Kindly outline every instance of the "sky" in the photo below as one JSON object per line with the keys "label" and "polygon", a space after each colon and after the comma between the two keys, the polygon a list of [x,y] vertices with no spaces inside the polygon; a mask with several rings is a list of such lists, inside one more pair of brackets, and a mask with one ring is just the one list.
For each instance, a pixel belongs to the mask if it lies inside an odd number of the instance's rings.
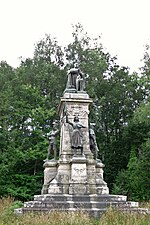
{"label": "sky", "polygon": [[137,71],[142,65],[141,61],[144,54],[145,44],[150,44],[150,0],[73,0],[0,0],[0,60],[6,60],[8,64],[14,67],[19,67],[20,57],[26,58],[33,57],[34,45],[47,34],[51,34],[52,36],[57,38],[58,42],[62,45],[67,45],[72,39],[72,25],[79,23],[83,25],[85,31],[87,31],[90,36],[95,37],[101,34],[101,42],[106,50],[113,56],[117,56],[119,65],[124,66],[128,66],[133,71]]}

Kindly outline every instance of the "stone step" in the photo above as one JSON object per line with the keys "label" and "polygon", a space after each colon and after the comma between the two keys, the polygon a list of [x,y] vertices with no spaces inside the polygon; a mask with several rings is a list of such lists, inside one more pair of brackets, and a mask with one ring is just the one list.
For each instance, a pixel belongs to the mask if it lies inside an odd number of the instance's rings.
{"label": "stone step", "polygon": [[47,200],[43,200],[45,201],[32,201],[25,203],[24,202],[24,207],[33,208],[31,207],[41,208],[45,208],[45,207],[50,209],[57,208],[55,209],[62,208],[71,208],[69,207],[76,208],[100,208],[98,209],[103,208],[111,206],[128,207],[138,207],[138,202],[126,202],[122,201],[116,202],[101,202],[95,201],[83,202],[75,201],[77,202],[71,201],[58,201],[50,202]]}
{"label": "stone step", "polygon": [[24,208],[20,209],[20,212],[23,214],[32,212],[33,213],[41,213],[39,212],[46,213],[55,211],[60,212],[64,212],[62,211],[69,212],[76,212],[74,213],[80,212],[84,212],[88,214],[93,217],[100,217],[105,211],[106,213],[107,208],[100,209],[94,208],[96,209],[78,209],[74,208],[64,209],[51,209],[51,210],[48,208],[41,208],[43,209],[37,208]]}
{"label": "stone step", "polygon": [[[105,212],[109,209],[108,208],[104,208],[98,209],[99,208],[85,209],[86,208],[79,209],[75,208],[63,209],[53,209],[49,210],[51,209],[44,207],[46,208],[24,208],[20,209],[21,213],[36,212],[43,212],[43,213],[55,211],[61,212],[65,211],[66,212],[84,212],[88,214],[93,217],[98,218]],[[126,212],[135,212],[145,214],[149,214],[150,212],[148,209],[142,208],[122,208],[124,207],[120,208],[121,207],[117,208],[118,210]]]}
{"label": "stone step", "polygon": [[35,195],[34,197],[34,201],[43,201],[48,200],[49,202],[60,201],[72,201],[76,202],[77,201],[83,202],[96,201],[103,202],[109,201],[107,202],[120,201],[125,201],[127,200],[127,196],[119,195],[99,195],[95,194],[91,195],[77,195],[61,194],[57,194],[53,195],[49,194],[44,194],[46,195]]}
{"label": "stone step", "polygon": [[138,202],[128,201],[126,201],[126,196],[118,195],[99,195],[95,194],[89,195],[80,195],[58,194],[54,194],[56,195],[48,194],[42,195],[35,195],[33,201],[26,202],[24,203],[24,207],[20,209],[16,209],[16,214],[26,213],[29,212],[40,212],[63,211],[73,212],[80,211],[87,212],[90,216],[99,217],[110,207],[113,207],[119,209],[117,210],[126,211],[130,211],[143,213],[147,213],[146,209],[142,209],[138,208]]}

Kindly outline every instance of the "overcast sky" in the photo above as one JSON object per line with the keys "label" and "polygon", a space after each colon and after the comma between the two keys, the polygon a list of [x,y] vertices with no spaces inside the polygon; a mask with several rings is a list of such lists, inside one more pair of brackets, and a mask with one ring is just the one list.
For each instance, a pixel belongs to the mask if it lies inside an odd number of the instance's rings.
{"label": "overcast sky", "polygon": [[127,66],[136,71],[141,65],[140,61],[143,57],[144,49],[144,44],[149,43],[150,45],[150,0],[73,0],[0,0],[0,60],[6,60],[11,65],[15,67],[19,65],[19,57],[21,56],[24,58],[33,56],[34,44],[42,38],[44,37],[45,33],[50,34],[58,39],[59,43],[62,45],[67,44],[71,40],[72,24],[81,23],[86,31],[91,35],[97,36],[102,34],[102,44],[114,57],[116,54],[120,65]]}

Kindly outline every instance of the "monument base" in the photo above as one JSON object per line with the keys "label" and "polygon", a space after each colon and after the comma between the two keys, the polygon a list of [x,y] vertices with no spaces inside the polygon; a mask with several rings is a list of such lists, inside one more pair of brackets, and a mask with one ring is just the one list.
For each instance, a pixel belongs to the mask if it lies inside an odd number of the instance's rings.
{"label": "monument base", "polygon": [[91,195],[66,194],[47,194],[43,195],[35,195],[34,197],[34,201],[32,201],[24,203],[24,207],[19,209],[16,209],[15,212],[17,214],[22,214],[30,212],[50,212],[54,210],[58,211],[75,212],[82,211],[88,214],[93,217],[98,218],[111,206],[123,211],[130,211],[143,213],[147,213],[150,212],[146,209],[144,209],[138,208],[138,202],[128,202],[126,196],[118,195],[99,195],[95,194]]}

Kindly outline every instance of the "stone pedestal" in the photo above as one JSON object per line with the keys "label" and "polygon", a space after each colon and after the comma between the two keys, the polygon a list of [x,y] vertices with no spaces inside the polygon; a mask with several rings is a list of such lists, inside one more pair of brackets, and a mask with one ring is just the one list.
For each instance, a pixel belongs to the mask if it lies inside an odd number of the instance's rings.
{"label": "stone pedestal", "polygon": [[[78,194],[82,195],[93,194],[105,194],[109,192],[107,185],[103,180],[103,169],[104,165],[102,163],[94,161],[93,155],[90,149],[89,142],[89,122],[88,118],[89,110],[89,105],[92,101],[86,93],[65,93],[63,97],[60,102],[58,112],[60,116],[61,127],[60,134],[60,149],[57,173],[49,183],[47,182],[49,185],[47,188],[47,184],[44,186],[47,191],[41,193],[56,194],[69,194],[74,195]],[[81,150],[78,149],[76,152],[76,157],[71,147],[71,142],[72,126],[66,122],[66,111],[67,113],[69,121],[73,122],[75,116],[78,116],[80,123],[84,125],[85,128],[82,128],[81,130],[83,138],[83,155],[81,154]],[[47,176],[45,171],[43,176]]]}
{"label": "stone pedestal", "polygon": [[103,176],[103,172],[104,164],[100,162],[96,162],[96,184],[97,194],[109,194],[109,190],[107,186],[107,183],[104,181]]}
{"label": "stone pedestal", "polygon": [[53,182],[50,182],[48,189],[48,193],[50,194],[55,193],[64,194],[68,194],[69,192],[69,188],[70,172],[70,164],[67,162],[63,161],[59,161],[58,164],[58,168],[57,173],[55,177],[52,181]]}
{"label": "stone pedestal", "polygon": [[95,194],[97,193],[96,186],[96,175],[95,160],[93,159],[89,160],[87,162],[87,181],[89,185],[89,193],[91,194]]}
{"label": "stone pedestal", "polygon": [[87,182],[87,159],[83,156],[76,156],[78,157],[73,157],[71,161],[71,177],[69,187],[69,194],[88,194],[89,192],[89,186]]}
{"label": "stone pedestal", "polygon": [[51,181],[56,177],[57,173],[58,162],[54,160],[50,161],[51,160],[47,161],[46,161],[43,166],[45,168],[44,171],[44,182],[41,193],[43,194],[47,194],[48,192],[48,188],[50,184]]}

